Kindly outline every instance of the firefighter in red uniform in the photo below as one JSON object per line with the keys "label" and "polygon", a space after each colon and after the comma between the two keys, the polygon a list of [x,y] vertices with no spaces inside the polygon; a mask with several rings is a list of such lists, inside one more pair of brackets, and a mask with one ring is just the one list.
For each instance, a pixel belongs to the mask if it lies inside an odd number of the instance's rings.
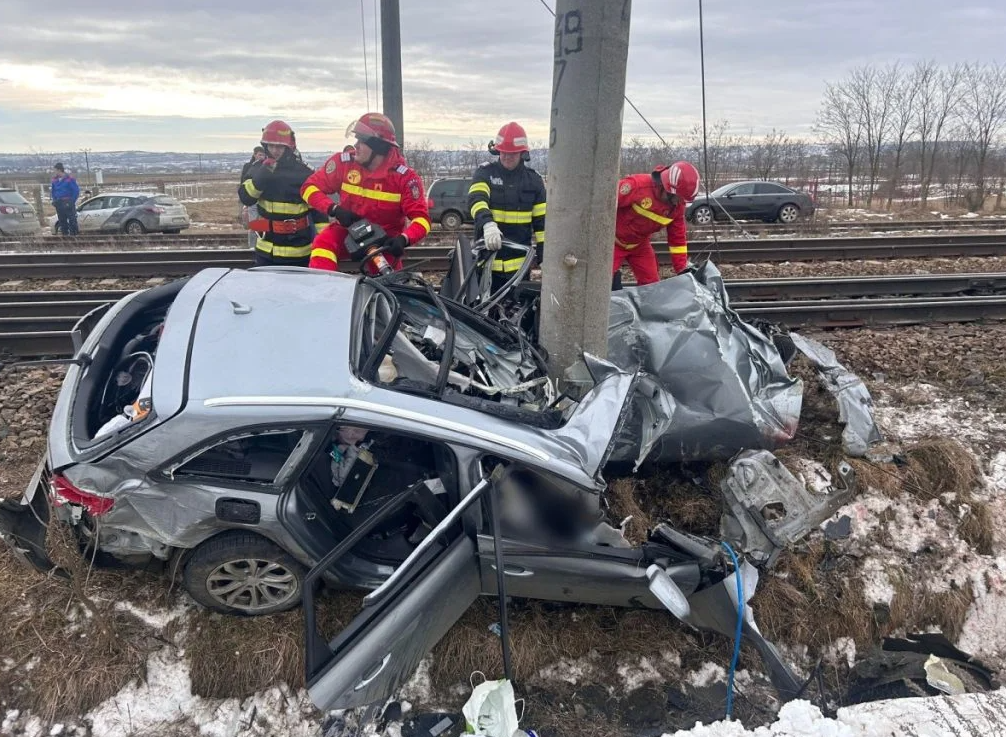
{"label": "firefighter in red uniform", "polygon": [[614,289],[618,283],[617,276],[623,262],[627,260],[639,286],[659,281],[659,272],[656,255],[650,242],[651,236],[662,228],[667,229],[667,240],[675,273],[679,273],[687,267],[688,258],[685,216],[685,205],[694,199],[699,189],[700,179],[698,171],[691,163],[681,161],[668,166],[659,167],[649,174],[645,173],[630,175],[620,180],[618,188],[615,243],[612,271]]}
{"label": "firefighter in red uniform", "polygon": [[[300,195],[314,209],[332,217],[334,221],[314,239],[309,266],[313,268],[335,271],[339,260],[349,258],[344,243],[349,226],[362,219],[366,219],[384,229],[387,235],[385,256],[396,271],[402,268],[401,258],[405,249],[421,240],[430,230],[428,208],[421,177],[408,166],[399,150],[393,125],[387,117],[378,113],[366,113],[348,128],[347,137],[356,136],[355,152],[345,151],[329,158],[326,163],[305,180]],[[339,203],[334,205],[328,195],[338,193]],[[372,265],[368,264],[370,273],[377,273]]]}

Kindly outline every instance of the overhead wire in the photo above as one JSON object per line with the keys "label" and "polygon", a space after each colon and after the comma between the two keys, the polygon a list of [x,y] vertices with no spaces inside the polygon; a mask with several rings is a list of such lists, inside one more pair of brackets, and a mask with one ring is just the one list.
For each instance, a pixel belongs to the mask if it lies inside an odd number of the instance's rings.
{"label": "overhead wire", "polygon": [[[380,76],[381,70],[380,66],[379,35],[379,23],[378,0],[373,0],[374,34],[374,56],[375,78],[375,97],[380,94],[381,89]],[[377,106],[383,109],[383,103]],[[375,100],[375,103],[379,101]]]}
{"label": "overhead wire", "polygon": [[367,53],[364,0],[360,0],[361,25],[361,29],[363,49],[363,58],[365,74],[367,109],[370,110],[370,98],[369,77]]}

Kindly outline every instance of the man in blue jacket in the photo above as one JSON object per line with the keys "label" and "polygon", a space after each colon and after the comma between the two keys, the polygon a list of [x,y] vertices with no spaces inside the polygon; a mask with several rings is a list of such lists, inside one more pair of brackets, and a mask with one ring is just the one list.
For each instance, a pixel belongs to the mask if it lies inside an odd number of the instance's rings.
{"label": "man in blue jacket", "polygon": [[64,235],[75,235],[79,233],[76,210],[76,203],[79,196],[79,187],[74,177],[66,173],[63,163],[56,163],[53,168],[54,174],[51,183],[51,200],[57,214],[57,231]]}

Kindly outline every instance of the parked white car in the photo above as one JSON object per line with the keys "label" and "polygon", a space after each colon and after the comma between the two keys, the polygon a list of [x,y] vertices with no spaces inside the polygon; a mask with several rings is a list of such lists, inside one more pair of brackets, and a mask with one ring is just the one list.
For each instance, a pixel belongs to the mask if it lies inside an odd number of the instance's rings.
{"label": "parked white car", "polygon": [[[140,234],[149,232],[179,233],[182,229],[190,227],[191,222],[185,207],[177,199],[157,192],[111,192],[92,197],[79,203],[77,207],[78,226],[81,232],[123,232],[133,234]],[[50,216],[48,220],[51,233],[57,234],[57,216]]]}

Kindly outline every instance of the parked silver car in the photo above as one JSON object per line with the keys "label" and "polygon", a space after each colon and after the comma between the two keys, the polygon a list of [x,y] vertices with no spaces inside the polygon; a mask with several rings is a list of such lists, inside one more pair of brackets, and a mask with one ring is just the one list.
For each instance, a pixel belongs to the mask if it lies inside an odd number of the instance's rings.
{"label": "parked silver car", "polygon": [[[172,197],[155,192],[113,192],[99,195],[80,202],[77,207],[79,232],[122,232],[132,234],[151,232],[178,233],[192,224],[185,206]],[[53,234],[58,234],[56,216],[49,216],[49,226]]]}
{"label": "parked silver car", "polygon": [[[307,621],[306,668],[311,697],[322,710],[385,701],[472,602],[506,579],[507,595],[617,606],[667,607],[687,623],[732,636],[738,609],[729,594],[735,584],[718,546],[659,524],[648,543],[633,547],[604,516],[602,471],[639,376],[585,355],[593,386],[579,401],[557,400],[540,353],[515,329],[437,295],[428,285],[272,266],[248,271],[208,269],[189,279],[133,294],[84,318],[76,328],[79,346],[53,410],[47,453],[21,500],[0,502],[0,534],[23,562],[51,571],[44,533],[51,514],[73,526],[84,548],[124,562],[165,561],[182,572],[185,588],[198,602],[221,611],[248,615],[285,610],[304,600]],[[358,616],[334,640],[318,631],[316,586],[320,581],[371,589]],[[751,621],[743,631],[759,649],[780,692],[791,698],[800,686]],[[754,593],[755,570],[745,567],[745,599]]]}
{"label": "parked silver car", "polygon": [[42,229],[39,223],[37,214],[30,202],[14,189],[0,188],[0,236],[36,236],[41,234]]}

